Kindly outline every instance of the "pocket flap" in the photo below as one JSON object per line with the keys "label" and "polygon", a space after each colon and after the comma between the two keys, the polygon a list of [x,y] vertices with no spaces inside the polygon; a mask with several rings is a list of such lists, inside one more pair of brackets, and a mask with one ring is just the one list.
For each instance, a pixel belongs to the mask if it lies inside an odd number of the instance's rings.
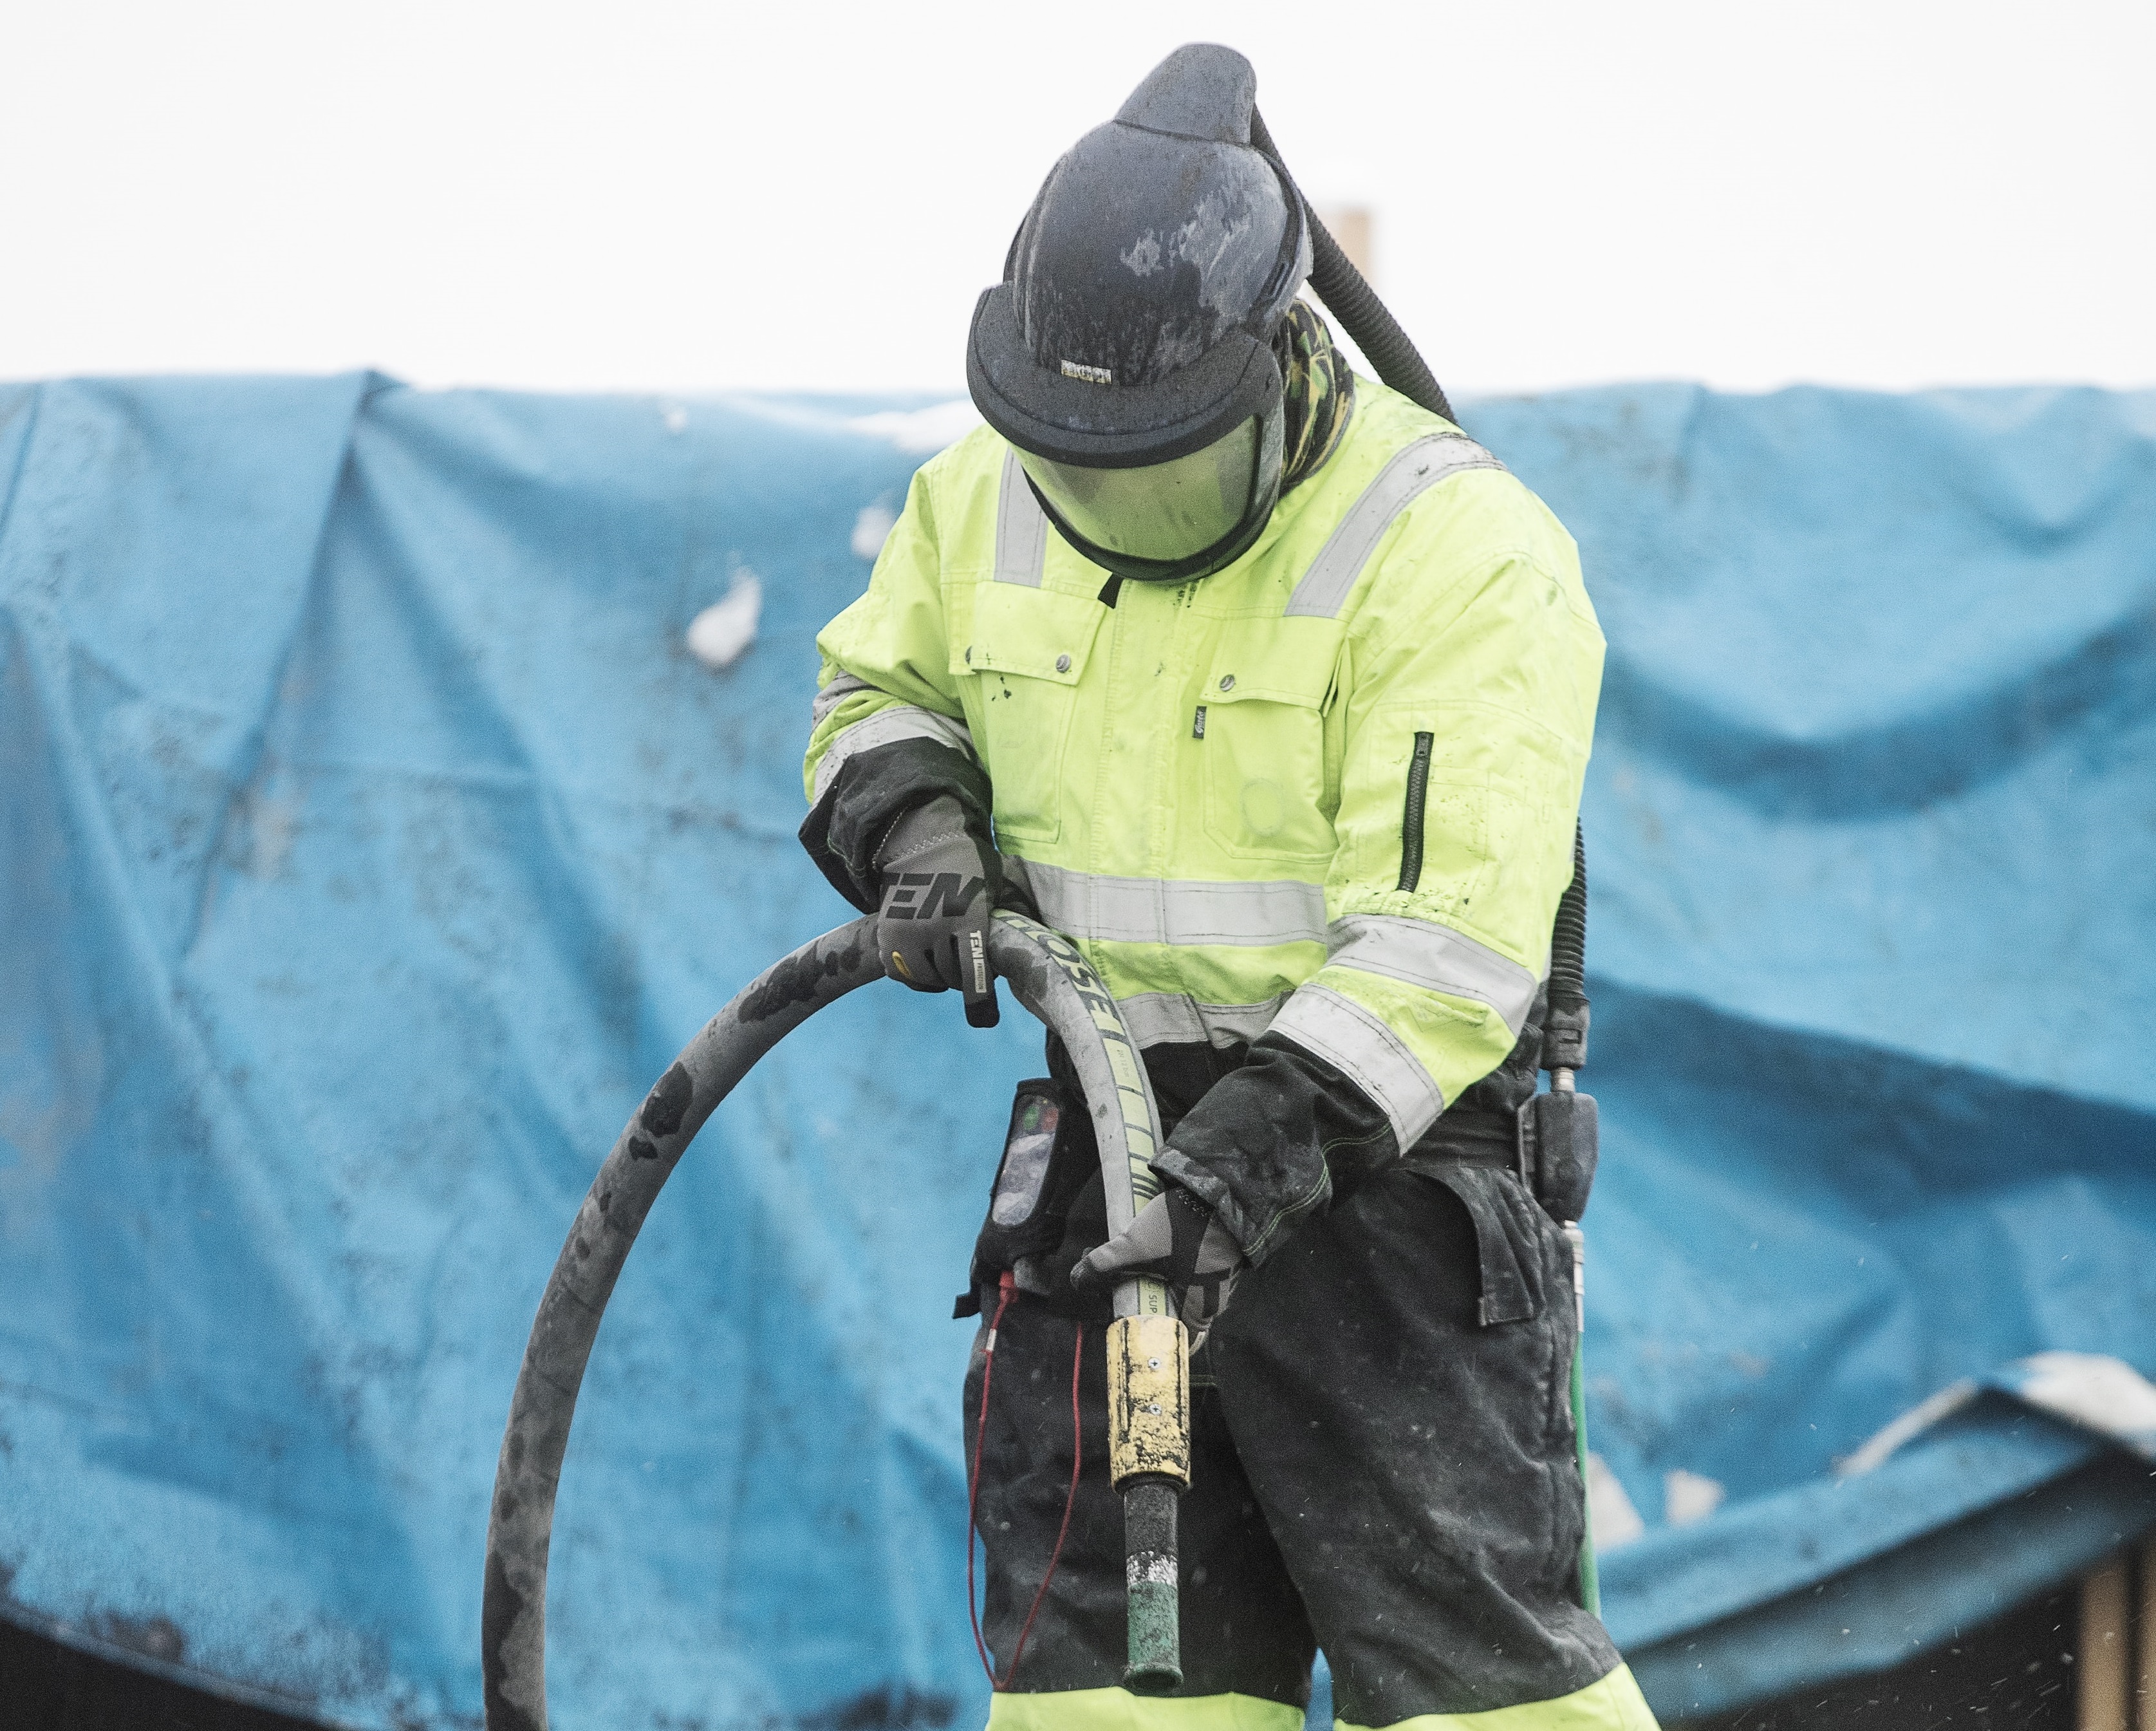
{"label": "pocket flap", "polygon": [[1074,686],[1081,676],[1106,610],[1096,597],[1072,595],[1018,584],[990,582],[978,584],[973,591],[971,626],[963,642],[952,639],[948,670],[954,675],[987,672],[1013,674]]}
{"label": "pocket flap", "polygon": [[1539,1315],[1546,1299],[1539,1211],[1516,1177],[1509,1173],[1445,1160],[1422,1160],[1410,1158],[1409,1168],[1446,1186],[1466,1208],[1473,1222],[1477,1243],[1481,1288],[1479,1321],[1486,1328]]}
{"label": "pocket flap", "polygon": [[1323,708],[1333,688],[1344,628],[1337,619],[1298,617],[1232,619],[1229,622],[1214,655],[1204,691],[1207,704],[1224,704],[1252,700],[1286,703],[1314,709]]}

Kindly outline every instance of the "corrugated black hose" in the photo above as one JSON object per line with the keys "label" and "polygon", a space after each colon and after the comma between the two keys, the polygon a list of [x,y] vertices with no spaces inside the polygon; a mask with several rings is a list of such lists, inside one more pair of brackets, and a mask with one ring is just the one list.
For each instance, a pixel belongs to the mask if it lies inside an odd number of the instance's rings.
{"label": "corrugated black hose", "polygon": [[1586,932],[1587,875],[1583,827],[1576,823],[1573,877],[1563,896],[1553,922],[1543,1067],[1551,1071],[1578,1071],[1587,1061],[1590,1008],[1583,982]]}
{"label": "corrugated black hose", "polygon": [[[1386,384],[1450,422],[1458,424],[1442,388],[1404,331],[1312,209],[1302,200],[1312,239],[1312,285]],[[1251,143],[1271,161],[1292,189],[1294,182],[1261,116],[1254,109],[1251,123]]]}

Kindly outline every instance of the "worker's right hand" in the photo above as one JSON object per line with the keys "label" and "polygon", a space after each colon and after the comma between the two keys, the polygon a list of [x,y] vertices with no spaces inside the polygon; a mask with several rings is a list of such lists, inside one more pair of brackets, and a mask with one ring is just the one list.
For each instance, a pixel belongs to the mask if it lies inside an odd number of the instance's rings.
{"label": "worker's right hand", "polygon": [[886,975],[921,992],[959,989],[966,999],[967,1020],[976,1026],[993,1026],[998,1013],[986,949],[988,929],[1002,882],[1001,860],[992,845],[968,828],[963,809],[955,799],[941,795],[907,812],[895,824],[875,856],[881,885],[876,938]]}
{"label": "worker's right hand", "polygon": [[1129,1227],[1088,1254],[1072,1269],[1071,1283],[1081,1292],[1102,1292],[1133,1276],[1155,1276],[1168,1285],[1178,1316],[1190,1332],[1193,1351],[1226,1307],[1236,1279],[1246,1265],[1242,1249],[1210,1209],[1183,1187],[1170,1183],[1145,1205]]}

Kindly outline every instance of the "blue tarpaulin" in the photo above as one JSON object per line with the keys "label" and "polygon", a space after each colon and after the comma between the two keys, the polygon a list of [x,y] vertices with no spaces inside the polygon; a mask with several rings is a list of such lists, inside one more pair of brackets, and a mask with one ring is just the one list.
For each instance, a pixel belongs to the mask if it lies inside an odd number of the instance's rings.
{"label": "blue tarpaulin", "polygon": [[[578,399],[420,391],[357,377],[0,387],[0,1617],[239,1694],[363,1728],[477,1723],[480,1569],[490,1471],[526,1330],[578,1199],[639,1095],[691,1030],[770,958],[848,915],[793,843],[815,629],[863,587],[880,527],[949,416],[924,402]],[[2016,1398],[2031,1353],[2096,1353],[2156,1373],[2156,396],[2051,390],[1727,397],[1668,385],[1478,403],[1469,421],[1577,534],[1612,650],[1587,808],[1603,1176],[1588,1216],[1593,1441],[1645,1529],[1604,1559],[1607,1615],[1664,1713],[1712,1708],[1892,1661],[2065,1575],[2156,1519],[2152,1466],[2081,1414]],[[1038,1068],[1035,1030],[968,1030],[954,1002],[864,992],[782,1046],[706,1130],[652,1217],[602,1331],[567,1466],[556,1534],[550,1674],[560,1723],[662,1727],[967,1724],[986,1702],[965,1621],[958,1383],[972,1326],[949,1322],[1014,1081]],[[684,647],[692,618],[761,585],[758,639],[716,672]],[[1861,1475],[1836,1471],[1885,1425],[1964,1378],[1972,1393]]]}

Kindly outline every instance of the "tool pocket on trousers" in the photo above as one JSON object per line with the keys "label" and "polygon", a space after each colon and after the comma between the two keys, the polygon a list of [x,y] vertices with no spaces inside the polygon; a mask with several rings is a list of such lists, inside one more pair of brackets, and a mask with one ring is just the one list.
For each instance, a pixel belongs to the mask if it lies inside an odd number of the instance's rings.
{"label": "tool pocket on trousers", "polygon": [[1450,1189],[1466,1210],[1473,1225],[1477,1249],[1480,1284],[1477,1319],[1486,1328],[1540,1316],[1548,1298],[1543,1237],[1548,1228],[1542,1212],[1512,1173],[1452,1161],[1409,1159],[1409,1169]]}
{"label": "tool pocket on trousers", "polygon": [[1020,1288],[1040,1297],[1064,1297],[1070,1259],[1061,1256],[1074,1205],[1091,1179],[1099,1176],[1096,1148],[1082,1102],[1054,1080],[1043,1078],[1021,1081],[1017,1089],[1003,1154],[991,1189],[988,1211],[977,1238],[969,1277],[974,1292],[992,1285],[1004,1269],[1015,1271]]}

